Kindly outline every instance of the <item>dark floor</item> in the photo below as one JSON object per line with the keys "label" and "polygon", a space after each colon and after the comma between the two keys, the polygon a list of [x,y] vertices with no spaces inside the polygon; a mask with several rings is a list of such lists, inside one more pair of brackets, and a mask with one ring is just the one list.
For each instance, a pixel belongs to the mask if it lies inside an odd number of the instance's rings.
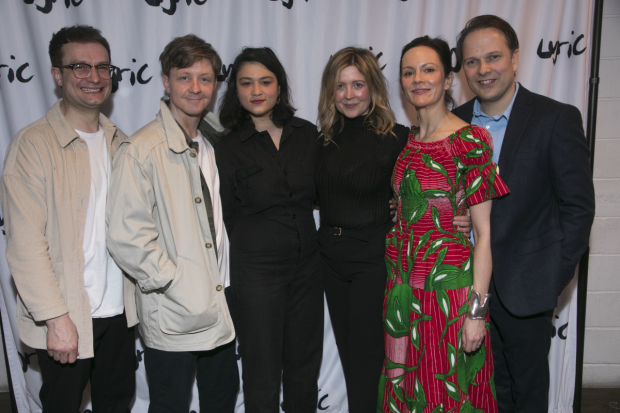
{"label": "dark floor", "polygon": [[620,402],[620,388],[613,388],[609,389],[599,388],[583,388],[582,393],[582,406],[581,413],[608,413],[609,402]]}
{"label": "dark floor", "polygon": [[[582,394],[582,406],[581,413],[608,413],[608,409],[609,403],[613,401],[620,402],[620,388],[607,389],[597,388],[584,388]],[[9,393],[0,393],[0,413],[12,413]]]}

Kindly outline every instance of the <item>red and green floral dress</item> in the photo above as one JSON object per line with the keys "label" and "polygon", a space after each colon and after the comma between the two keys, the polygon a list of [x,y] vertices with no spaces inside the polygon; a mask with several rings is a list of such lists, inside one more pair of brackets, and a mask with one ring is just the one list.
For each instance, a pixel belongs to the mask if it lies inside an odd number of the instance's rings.
{"label": "red and green floral dress", "polygon": [[378,412],[457,413],[497,412],[493,375],[493,360],[488,331],[481,347],[476,352],[466,353],[461,349],[460,334],[468,307],[468,300],[473,282],[473,245],[452,224],[453,216],[465,214],[468,207],[507,194],[509,190],[499,176],[497,167],[492,161],[492,139],[484,128],[468,125],[442,140],[429,143],[419,142],[413,138],[420,131],[413,127],[407,144],[398,159],[393,172],[392,187],[398,198],[398,223],[386,238],[386,262],[388,277],[384,306],[385,358],[379,389]]}

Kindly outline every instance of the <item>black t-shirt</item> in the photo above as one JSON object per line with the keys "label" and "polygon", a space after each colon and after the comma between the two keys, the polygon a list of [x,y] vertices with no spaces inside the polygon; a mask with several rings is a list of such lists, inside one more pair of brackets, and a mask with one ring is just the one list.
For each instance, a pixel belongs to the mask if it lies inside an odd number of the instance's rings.
{"label": "black t-shirt", "polygon": [[342,132],[334,136],[333,141],[320,149],[315,174],[321,218],[321,224],[348,229],[374,228],[388,223],[391,219],[389,211],[389,201],[393,196],[390,182],[393,169],[399,154],[406,145],[409,129],[397,123],[393,129],[394,134],[379,135],[364,124],[364,116],[351,119],[345,118]]}
{"label": "black t-shirt", "polygon": [[[258,132],[251,121],[247,122],[241,130],[231,132],[222,139],[215,149],[216,158],[220,179],[220,190],[224,219],[231,245],[231,251],[250,252],[271,252],[277,254],[300,252],[306,257],[318,249],[316,229],[313,213],[316,197],[314,170],[320,145],[316,126],[302,119],[294,117],[283,128],[279,150],[275,146],[268,132]],[[300,251],[289,251],[294,244],[296,249]]]}

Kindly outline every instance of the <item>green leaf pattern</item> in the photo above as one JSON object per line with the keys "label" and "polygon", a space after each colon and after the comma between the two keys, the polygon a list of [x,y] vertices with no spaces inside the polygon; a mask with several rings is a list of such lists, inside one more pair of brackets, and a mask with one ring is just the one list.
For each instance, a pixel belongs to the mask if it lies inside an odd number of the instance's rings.
{"label": "green leaf pattern", "polygon": [[[446,394],[458,407],[447,410],[443,404],[432,405],[432,413],[481,413],[484,411],[474,407],[469,399],[470,386],[477,386],[476,376],[483,367],[487,356],[487,349],[484,343],[478,351],[467,354],[460,349],[460,343],[442,343],[449,327],[461,319],[468,309],[467,300],[455,309],[446,291],[471,286],[473,282],[473,250],[468,240],[452,228],[442,228],[439,209],[432,203],[450,201],[454,215],[464,213],[467,198],[478,191],[483,184],[483,169],[491,165],[491,153],[483,164],[466,165],[459,156],[451,156],[457,175],[452,178],[444,166],[429,154],[408,148],[401,153],[398,163],[407,162],[397,193],[398,203],[398,223],[386,238],[386,247],[395,249],[399,254],[393,259],[386,254],[386,266],[389,278],[385,299],[384,328],[387,335],[399,339],[408,335],[408,340],[420,355],[416,363],[412,365],[393,362],[386,355],[383,373],[380,380],[380,395],[377,405],[377,412],[410,413],[422,413],[430,402],[416,372],[425,353],[425,346],[420,353],[421,344],[419,327],[422,323],[432,320],[431,315],[423,313],[423,303],[413,293],[410,281],[415,263],[432,260],[432,267],[425,279],[424,290],[434,294],[444,327],[438,343],[440,351],[447,351],[449,366],[448,371],[435,372],[434,379],[442,381]],[[452,144],[457,138],[476,146],[464,154],[465,158],[481,158],[490,148],[483,140],[473,135],[471,129],[465,128],[450,138]],[[423,189],[418,176],[427,176],[430,171],[444,177],[450,190],[440,189]],[[469,249],[469,256],[456,265],[444,261],[450,248]],[[434,228],[416,237],[416,225],[428,211]],[[493,183],[497,175],[496,167],[491,167],[487,179],[485,198],[490,199],[494,194]],[[409,374],[414,381],[413,394],[409,394],[404,380]],[[467,177],[473,169],[478,169],[478,176],[467,186]],[[422,161],[417,170],[409,165],[417,155]],[[487,382],[495,399],[495,387],[492,376]],[[384,406],[384,395],[387,390],[388,395]],[[396,178],[396,172],[393,176],[393,186]],[[455,313],[451,319],[451,310]]]}

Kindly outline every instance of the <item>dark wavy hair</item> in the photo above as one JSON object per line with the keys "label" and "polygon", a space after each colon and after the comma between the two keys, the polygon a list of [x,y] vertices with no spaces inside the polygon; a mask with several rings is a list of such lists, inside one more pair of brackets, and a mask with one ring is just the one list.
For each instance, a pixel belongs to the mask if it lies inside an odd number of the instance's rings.
{"label": "dark wavy hair", "polygon": [[48,50],[52,66],[53,67],[58,67],[62,66],[62,59],[64,54],[62,48],[64,45],[72,42],[82,44],[93,43],[97,43],[103,46],[107,51],[109,59],[111,59],[111,53],[109,43],[101,34],[100,30],[88,25],[73,25],[75,26],[64,27],[57,32],[53,34],[52,38],[50,41]]}
{"label": "dark wavy hair", "polygon": [[[402,77],[402,64],[404,55],[413,48],[422,46],[430,48],[436,52],[438,56],[442,66],[445,78],[452,72],[452,59],[451,50],[447,42],[439,37],[431,38],[427,35],[425,36],[419,37],[413,40],[403,47],[400,59],[400,74]],[[456,103],[451,94],[450,90],[446,90],[444,97],[445,104],[449,108],[455,107]]]}
{"label": "dark wavy hair", "polygon": [[481,15],[470,19],[463,30],[462,30],[457,37],[456,56],[461,65],[463,62],[463,47],[465,38],[472,32],[490,28],[499,30],[504,36],[507,42],[509,49],[513,54],[519,47],[519,43],[517,35],[513,28],[506,20],[494,15]]}
{"label": "dark wavy hair", "polygon": [[278,98],[278,100],[271,113],[270,118],[277,127],[283,127],[294,115],[296,110],[292,105],[291,94],[286,73],[281,63],[272,49],[268,47],[256,48],[245,47],[242,51],[234,60],[227,82],[227,89],[225,94],[221,97],[220,120],[221,124],[225,127],[232,130],[239,130],[246,121],[250,120],[250,115],[248,111],[242,107],[237,94],[237,76],[241,67],[245,64],[250,63],[260,63],[275,75],[280,92]]}

